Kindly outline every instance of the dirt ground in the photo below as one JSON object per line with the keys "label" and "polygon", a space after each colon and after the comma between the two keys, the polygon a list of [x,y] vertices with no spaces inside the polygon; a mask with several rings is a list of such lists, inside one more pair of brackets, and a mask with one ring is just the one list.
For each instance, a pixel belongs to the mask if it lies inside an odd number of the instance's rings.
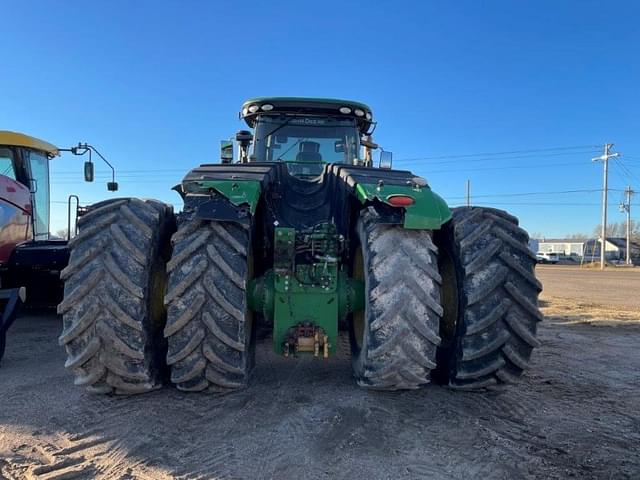
{"label": "dirt ground", "polygon": [[543,345],[535,352],[532,367],[519,384],[497,392],[463,393],[432,385],[419,391],[395,393],[368,392],[357,388],[351,377],[349,359],[345,351],[329,361],[283,359],[270,352],[268,341],[259,345],[256,370],[250,388],[225,397],[181,393],[170,387],[145,395],[126,398],[93,396],[72,385],[72,377],[64,369],[64,352],[56,345],[61,323],[57,316],[31,313],[20,318],[9,333],[7,354],[0,369],[0,478],[107,478],[130,479],[200,478],[365,478],[370,479],[423,478],[464,478],[501,479],[536,478],[640,478],[640,271],[583,272],[572,267],[542,266],[537,272],[546,289],[541,298],[547,318],[538,331]]}

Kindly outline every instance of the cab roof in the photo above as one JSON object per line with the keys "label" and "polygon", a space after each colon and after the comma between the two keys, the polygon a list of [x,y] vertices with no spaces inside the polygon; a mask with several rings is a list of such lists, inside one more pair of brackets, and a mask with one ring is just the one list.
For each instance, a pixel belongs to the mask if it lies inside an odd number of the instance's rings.
{"label": "cab roof", "polygon": [[[241,107],[240,116],[252,128],[258,115],[297,114],[333,115],[356,119],[359,128],[364,134],[374,122],[371,108],[363,103],[350,100],[326,98],[302,97],[256,97],[245,101]],[[268,110],[263,109],[263,105],[269,105]]]}
{"label": "cab roof", "polygon": [[29,148],[36,150],[42,151],[51,156],[59,155],[59,148],[47,142],[31,136],[21,133],[3,130],[0,130],[0,146],[17,146]]}

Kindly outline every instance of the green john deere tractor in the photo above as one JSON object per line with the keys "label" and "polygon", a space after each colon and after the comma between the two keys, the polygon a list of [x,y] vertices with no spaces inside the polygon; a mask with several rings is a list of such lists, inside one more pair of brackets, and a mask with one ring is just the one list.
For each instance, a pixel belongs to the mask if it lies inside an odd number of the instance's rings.
{"label": "green john deere tractor", "polygon": [[374,166],[373,117],[370,107],[350,100],[286,98],[255,98],[244,103],[240,115],[252,130],[236,133],[237,155],[232,141],[222,141],[222,162],[195,167],[174,189],[181,195],[185,208],[176,217],[170,207],[158,201],[126,198],[97,203],[79,221],[79,235],[72,240],[70,264],[63,272],[65,297],[58,310],[65,316],[60,342],[69,354],[66,364],[75,374],[75,383],[96,392],[137,393],[160,387],[168,373],[179,390],[225,392],[246,387],[254,361],[257,326],[271,329],[273,350],[293,361],[304,354],[323,359],[337,354],[339,331],[348,331],[354,375],[359,386],[382,390],[413,389],[432,381],[462,389],[480,389],[515,381],[527,367],[536,341],[536,324],[543,318],[536,303],[541,287],[534,274],[535,256],[528,248],[528,236],[514,217],[500,210],[477,207],[450,209],[422,178],[407,171],[391,169],[391,153],[381,151],[378,166]]}

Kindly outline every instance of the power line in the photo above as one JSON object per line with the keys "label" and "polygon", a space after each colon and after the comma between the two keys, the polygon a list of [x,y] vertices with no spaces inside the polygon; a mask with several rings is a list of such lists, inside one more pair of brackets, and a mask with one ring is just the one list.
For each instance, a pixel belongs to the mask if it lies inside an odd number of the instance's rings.
{"label": "power line", "polygon": [[[492,152],[430,156],[410,158],[400,158],[395,160],[398,162],[406,162],[426,160],[455,159],[477,157],[488,157],[486,158],[468,160],[471,162],[476,162],[517,159],[524,158],[532,158],[549,157],[567,155],[578,155],[595,151],[600,146],[585,145],[581,146],[559,147],[550,148]],[[155,169],[152,171],[143,169],[133,170],[119,170],[119,174],[130,173],[136,173],[148,175],[158,173],[179,173],[186,172],[187,169],[175,169]],[[77,171],[62,171],[54,173],[57,175],[78,175]],[[589,149],[588,151],[558,152],[573,149]],[[447,164],[456,162],[431,162],[431,164]],[[541,153],[538,155],[520,155],[523,154],[531,154],[533,153]],[[497,160],[495,156],[501,156]],[[511,155],[506,157],[503,155]]]}
{"label": "power line", "polygon": [[491,156],[516,155],[526,153],[531,153],[550,152],[562,150],[581,149],[589,149],[593,150],[599,148],[599,145],[583,145],[581,146],[555,147],[549,148],[520,150],[496,152],[473,153],[467,154],[451,154],[436,156],[429,156],[404,159],[407,160],[420,160],[445,159],[464,158],[480,156]]}
{"label": "power line", "polygon": [[[575,189],[573,190],[549,191],[523,192],[513,192],[493,194],[486,194],[474,195],[474,197],[488,197],[501,196],[499,197],[508,196],[529,196],[542,195],[563,194],[586,193],[598,193],[602,191],[602,189]],[[462,196],[456,197],[448,196],[447,198],[454,199],[456,198],[460,199],[467,198]],[[624,189],[608,189],[611,191],[624,192]],[[61,201],[55,201],[59,203],[63,201]]]}
{"label": "power line", "polygon": [[[148,170],[140,169],[138,170],[119,170],[120,173],[131,173],[148,174],[152,174],[156,172],[185,172],[189,169],[158,169]],[[63,171],[59,172],[55,172],[56,175],[77,175],[81,172],[75,171]]]}
{"label": "power line", "polygon": [[[526,192],[509,193],[497,194],[482,194],[472,196],[475,198],[500,197],[534,196],[539,195],[554,195],[563,194],[586,193],[592,193],[601,192],[603,189],[578,189],[576,190],[552,191]],[[622,192],[622,189],[608,189],[611,191],[618,191]],[[467,197],[446,197],[449,198],[463,199]]]}
{"label": "power line", "polygon": [[[134,178],[165,177],[177,178],[175,173],[179,173],[183,175],[187,173],[188,169],[154,169],[153,171],[137,170],[120,170],[115,173],[118,178]],[[474,171],[491,170],[536,168],[544,166],[560,166],[579,165],[584,163],[576,161],[576,162],[551,163],[531,165],[515,165],[465,168],[454,170],[433,170],[429,173],[437,173],[453,171]],[[79,172],[68,172],[52,172],[55,178],[59,178],[62,180],[72,180],[79,177]],[[414,164],[418,166],[422,166],[427,162],[421,162],[420,159],[397,159],[396,162],[408,164],[407,166]],[[428,163],[429,166],[436,165],[447,165],[454,164],[464,167],[464,165],[456,161],[450,161],[446,162],[432,162]],[[530,159],[538,159],[538,156],[529,156],[527,157],[518,157],[502,158],[497,160],[507,160],[527,158]],[[495,162],[495,158],[469,160],[473,162]],[[105,174],[97,174],[94,179],[109,179]],[[595,152],[590,151],[588,152],[580,152],[581,155]]]}
{"label": "power line", "polygon": [[[429,170],[426,174],[429,175],[443,173],[462,173],[476,171],[516,170],[524,170],[537,169],[547,167],[573,166],[584,165],[583,161],[577,162],[551,163],[531,165],[514,165],[495,167],[482,167],[459,169]],[[121,175],[117,174],[117,179],[122,183],[137,183],[141,184],[175,182],[181,180],[174,177],[160,178],[156,177],[149,180],[149,174],[143,175]],[[60,185],[71,185],[79,183],[81,180],[75,180],[64,179],[60,180],[52,180],[50,183]],[[111,177],[95,177],[95,180],[107,180]],[[148,179],[146,180],[138,181],[135,179]]]}
{"label": "power line", "polygon": [[[576,203],[554,202],[479,202],[475,205],[494,206],[560,206],[573,206],[577,207],[590,206],[600,206],[600,203]],[[611,206],[617,204],[617,202],[610,202]],[[464,204],[459,202],[457,203],[453,202],[456,205],[461,205]]]}
{"label": "power line", "polygon": [[[552,167],[567,166],[584,165],[584,162],[578,162],[553,163],[530,165],[513,165],[494,167],[481,167],[460,169],[430,170],[427,174],[462,172],[479,171],[512,170],[516,170],[537,169],[543,167]],[[129,176],[117,174],[117,179],[128,178],[132,179],[137,178],[148,178],[151,174],[141,175],[129,175]],[[79,182],[66,179],[63,179],[60,181],[52,180],[52,183],[59,184],[74,184]],[[165,180],[161,180],[157,179],[152,182],[156,183],[159,181],[172,181],[168,178]],[[106,180],[106,177],[96,177],[96,180]],[[152,183],[151,179],[137,183]]]}
{"label": "power line", "polygon": [[492,162],[512,160],[523,159],[535,159],[562,156],[580,156],[591,153],[596,153],[596,150],[591,149],[582,151],[541,154],[529,155],[508,156],[495,158],[496,157],[489,157],[476,159],[472,159],[460,161],[459,159],[454,160],[436,161],[437,162],[431,161],[431,157],[398,159],[395,161],[403,163],[405,162],[410,163],[427,163],[430,165],[455,164],[475,162]]}
{"label": "power line", "polygon": [[493,167],[482,167],[470,168],[456,169],[434,170],[430,170],[426,173],[431,174],[441,173],[458,172],[484,171],[507,170],[517,170],[538,169],[542,167],[549,167],[568,166],[583,165],[585,162],[566,162],[564,163],[551,163],[531,165],[513,165]]}
{"label": "power line", "polygon": [[624,184],[628,183],[629,176],[627,175],[623,175],[623,173],[617,169],[613,169],[612,171],[620,181]]}
{"label": "power line", "polygon": [[637,181],[640,185],[640,178],[636,177],[634,173],[629,170],[618,158],[613,159],[615,162],[620,168],[627,177],[635,182]]}

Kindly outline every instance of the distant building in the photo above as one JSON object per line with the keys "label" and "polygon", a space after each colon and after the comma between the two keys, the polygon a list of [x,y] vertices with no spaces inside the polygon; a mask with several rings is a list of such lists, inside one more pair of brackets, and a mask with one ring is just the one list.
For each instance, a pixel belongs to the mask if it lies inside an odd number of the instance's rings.
{"label": "distant building", "polygon": [[[607,238],[605,249],[605,260],[615,262],[620,261],[624,262],[626,259],[626,238],[618,237]],[[589,239],[584,244],[584,260],[587,261],[596,260],[600,258],[600,253],[601,243],[600,239]],[[640,265],[640,242],[630,242],[631,258],[633,265]]]}
{"label": "distant building", "polygon": [[[529,239],[529,247],[533,252],[556,253],[563,256],[570,256],[576,258],[584,257],[584,261],[590,262],[599,260],[600,256],[600,239],[591,239],[581,241],[573,239]],[[626,261],[626,239],[619,237],[611,237],[607,239],[605,250],[605,257],[607,261],[613,262]],[[631,241],[631,260],[634,265],[640,265],[640,243]]]}
{"label": "distant building", "polygon": [[537,251],[547,253],[557,253],[566,256],[577,256],[581,257],[583,254],[585,242],[573,239],[542,239],[538,240]]}

